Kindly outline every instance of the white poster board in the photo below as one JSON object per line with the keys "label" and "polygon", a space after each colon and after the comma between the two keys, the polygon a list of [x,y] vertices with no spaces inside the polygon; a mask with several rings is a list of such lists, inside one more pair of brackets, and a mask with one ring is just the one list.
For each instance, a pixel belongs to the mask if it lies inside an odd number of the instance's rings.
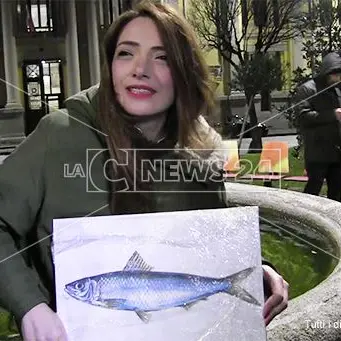
{"label": "white poster board", "polygon": [[54,220],[53,251],[55,266],[57,312],[64,324],[70,341],[126,341],[196,341],[200,340],[229,341],[266,341],[266,334],[262,313],[264,304],[258,212],[258,207],[241,207],[220,209],[129,215],[60,219]]}

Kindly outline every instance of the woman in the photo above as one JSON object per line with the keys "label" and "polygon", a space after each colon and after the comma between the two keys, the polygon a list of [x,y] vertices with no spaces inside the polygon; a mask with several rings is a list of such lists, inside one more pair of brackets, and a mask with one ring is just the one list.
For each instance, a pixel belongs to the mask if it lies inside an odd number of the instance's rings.
{"label": "woman", "polygon": [[[224,207],[221,182],[212,180],[218,178],[216,166],[222,158],[219,153],[222,138],[211,128],[199,114],[209,114],[213,103],[207,71],[190,27],[174,11],[160,5],[144,4],[120,17],[108,31],[105,41],[105,62],[101,84],[72,97],[66,101],[67,114],[62,112],[51,114],[42,119],[36,129],[3,164],[0,170],[0,299],[0,305],[13,313],[19,323],[24,340],[67,340],[67,336],[55,309],[50,237],[54,218],[180,210]],[[157,158],[178,160],[184,158],[195,158],[207,166],[212,177],[206,181],[196,181],[191,170],[184,174],[181,181],[170,182],[144,181],[145,161]],[[265,282],[271,293],[264,306],[264,318],[266,324],[286,307],[288,299],[288,284],[269,265],[263,265]],[[24,258],[18,249],[33,240],[38,242],[28,247]],[[168,174],[173,169],[165,167],[164,171]],[[175,188],[179,193],[168,193]]]}

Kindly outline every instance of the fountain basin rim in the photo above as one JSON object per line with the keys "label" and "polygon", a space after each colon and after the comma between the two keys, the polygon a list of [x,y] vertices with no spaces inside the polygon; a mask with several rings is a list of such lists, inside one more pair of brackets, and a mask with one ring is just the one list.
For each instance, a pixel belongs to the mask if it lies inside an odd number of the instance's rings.
{"label": "fountain basin rim", "polygon": [[[287,190],[230,182],[225,183],[227,205],[256,206],[272,211],[277,214],[287,215],[294,219],[304,223],[313,224],[318,231],[330,238],[335,246],[338,262],[332,273],[323,281],[311,290],[289,301],[288,308],[273,320],[267,329],[268,341],[315,340],[334,341],[339,340],[340,329],[330,328],[328,322],[341,320],[341,264],[340,260],[341,248],[341,203],[324,198]],[[312,328],[313,322],[326,321],[326,328]]]}

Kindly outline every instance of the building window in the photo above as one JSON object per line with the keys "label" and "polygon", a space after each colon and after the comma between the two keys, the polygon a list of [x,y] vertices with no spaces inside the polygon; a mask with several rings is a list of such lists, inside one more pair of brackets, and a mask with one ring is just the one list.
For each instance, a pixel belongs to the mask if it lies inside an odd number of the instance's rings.
{"label": "building window", "polygon": [[210,65],[208,66],[210,75],[217,81],[221,81],[222,79],[222,67],[219,65]]}
{"label": "building window", "polygon": [[65,0],[16,0],[14,7],[13,5],[14,15],[14,20],[15,36],[18,38],[26,37],[29,35],[37,35],[42,34],[53,37],[65,37],[67,27],[65,11],[66,12]]}
{"label": "building window", "polygon": [[26,0],[26,27],[28,32],[46,32],[53,31],[52,8],[51,4],[51,0]]}
{"label": "building window", "polygon": [[52,0],[21,0],[17,1],[17,5],[16,9],[17,13],[17,17],[20,23],[19,25],[22,29],[24,28],[27,33],[38,32],[54,32],[53,7]]}
{"label": "building window", "polygon": [[265,26],[267,23],[267,16],[268,4],[266,0],[253,0],[252,3],[253,12],[254,22],[255,26],[260,27]]}
{"label": "building window", "polygon": [[26,73],[28,78],[35,78],[39,77],[39,66],[37,65],[27,65],[26,68]]}
{"label": "building window", "polygon": [[120,11],[119,8],[119,2],[116,0],[99,0],[99,18],[100,26],[102,29],[106,29],[115,21],[118,16]]}

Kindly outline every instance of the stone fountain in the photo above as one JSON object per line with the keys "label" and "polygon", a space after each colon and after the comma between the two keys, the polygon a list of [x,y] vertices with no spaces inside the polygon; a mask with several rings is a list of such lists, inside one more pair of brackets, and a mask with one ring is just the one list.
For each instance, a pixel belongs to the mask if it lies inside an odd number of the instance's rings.
{"label": "stone fountain", "polygon": [[268,341],[341,341],[341,266],[340,262],[341,246],[341,203],[336,202],[322,197],[318,197],[297,192],[286,190],[228,182],[226,186],[227,200],[228,205],[258,206],[281,216],[287,216],[306,225],[313,226],[335,245],[333,255],[338,258],[338,262],[332,273],[316,287],[289,301],[288,308],[274,319],[267,328],[267,335]]}

